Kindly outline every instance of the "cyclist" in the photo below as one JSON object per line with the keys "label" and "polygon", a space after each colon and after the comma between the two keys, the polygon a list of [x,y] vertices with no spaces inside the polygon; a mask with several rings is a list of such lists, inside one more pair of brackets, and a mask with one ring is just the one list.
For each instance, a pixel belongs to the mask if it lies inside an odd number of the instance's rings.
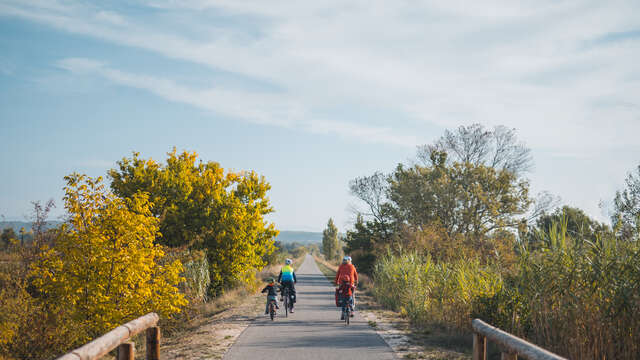
{"label": "cyclist", "polygon": [[[353,307],[354,301],[353,296],[355,287],[351,281],[351,278],[347,275],[342,275],[340,278],[340,285],[338,289],[338,295],[343,308],[345,303],[349,305],[350,311],[350,316],[353,317]],[[341,320],[344,320],[344,311],[341,314]]]}
{"label": "cyclist", "polygon": [[277,300],[277,288],[275,284],[275,280],[273,278],[269,278],[268,280],[267,278],[268,285],[263,288],[261,292],[262,293],[267,293],[267,300],[265,310],[265,314],[269,314],[269,302],[273,300],[274,302],[275,300],[276,309],[280,309],[279,308]]}
{"label": "cyclist", "polygon": [[[358,276],[357,271],[355,267],[352,263],[352,260],[350,256],[344,256],[342,263],[339,267],[335,277],[334,282],[336,286],[340,286],[339,280],[344,276],[348,277],[354,290],[358,283]],[[354,300],[352,295],[351,300],[351,315],[353,318],[353,304]]]}
{"label": "cyclist", "polygon": [[292,266],[291,267],[292,261],[291,259],[286,259],[285,264],[282,268],[278,277],[278,281],[281,285],[281,297],[284,293],[284,289],[289,288],[291,308],[290,312],[293,313],[294,311],[293,307],[296,301],[295,283],[297,283],[296,275]]}
{"label": "cyclist", "polygon": [[339,267],[335,277],[334,282],[336,285],[340,285],[339,282],[340,277],[344,275],[348,275],[353,283],[356,287],[358,283],[358,275],[355,266],[351,262],[352,260],[350,256],[344,256],[342,263]]}

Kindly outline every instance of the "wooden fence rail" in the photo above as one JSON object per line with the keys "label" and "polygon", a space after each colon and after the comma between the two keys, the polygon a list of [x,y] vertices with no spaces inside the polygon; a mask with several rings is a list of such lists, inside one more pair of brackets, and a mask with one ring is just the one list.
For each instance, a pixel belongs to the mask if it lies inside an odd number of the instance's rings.
{"label": "wooden fence rail", "polygon": [[57,360],[91,360],[98,359],[117,347],[118,347],[118,360],[133,360],[135,355],[135,345],[131,342],[127,340],[141,332],[146,330],[146,360],[159,360],[160,332],[157,323],[160,317],[155,313],[149,313],[114,329],[100,337],[58,358]]}
{"label": "wooden fence rail", "polygon": [[472,320],[472,327],[474,332],[473,345],[473,360],[486,360],[486,350],[487,340],[497,343],[502,350],[501,360],[515,360],[519,357],[530,360],[566,360],[566,359],[499,329],[488,324],[479,319]]}

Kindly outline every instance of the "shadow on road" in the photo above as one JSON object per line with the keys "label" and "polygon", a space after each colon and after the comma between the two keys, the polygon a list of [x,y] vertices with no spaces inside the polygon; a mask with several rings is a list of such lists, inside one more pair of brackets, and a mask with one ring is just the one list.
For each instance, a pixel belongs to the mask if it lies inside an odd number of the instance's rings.
{"label": "shadow on road", "polygon": [[297,291],[298,294],[315,295],[325,295],[329,297],[333,297],[334,292],[329,290],[321,291],[322,290],[316,291],[307,291],[303,290],[301,291]]}
{"label": "shadow on road", "polygon": [[322,275],[302,274],[297,274],[298,286],[302,285],[307,286],[321,286],[325,287],[330,286],[330,284],[326,277]]}
{"label": "shadow on road", "polygon": [[[260,348],[266,346],[278,348],[324,348],[337,349],[342,348],[346,349],[363,348],[367,348],[371,350],[376,347],[384,348],[387,346],[383,341],[376,344],[371,344],[371,335],[367,333],[359,331],[347,332],[345,331],[335,335],[327,336],[322,336],[314,335],[313,331],[309,331],[310,335],[298,336],[295,338],[284,338],[272,339],[268,342],[259,341],[247,346]],[[347,328],[354,330],[356,328]]]}

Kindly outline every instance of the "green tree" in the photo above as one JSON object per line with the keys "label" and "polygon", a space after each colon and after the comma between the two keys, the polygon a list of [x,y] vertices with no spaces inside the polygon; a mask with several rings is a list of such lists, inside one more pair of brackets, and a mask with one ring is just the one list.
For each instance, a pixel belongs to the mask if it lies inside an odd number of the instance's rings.
{"label": "green tree", "polygon": [[338,230],[334,223],[332,218],[330,218],[327,224],[327,228],[323,232],[323,240],[322,238],[323,252],[327,259],[332,260],[336,259],[338,255],[339,240],[338,239]]}
{"label": "green tree", "polygon": [[614,212],[612,220],[614,227],[619,235],[624,239],[628,239],[637,238],[640,234],[640,164],[636,170],[636,174],[629,173],[625,180],[626,188],[621,191],[617,191],[614,200]]}
{"label": "green tree", "polygon": [[380,232],[375,231],[375,222],[365,222],[362,215],[358,215],[353,230],[348,230],[344,239],[345,245],[344,251],[353,258],[353,263],[358,265],[358,271],[369,274],[373,269],[374,264],[377,259],[377,255],[384,252],[375,250],[380,248],[380,244],[384,244],[384,241],[377,237],[376,234],[384,233],[384,231]]}
{"label": "green tree", "polygon": [[538,238],[537,234],[551,232],[553,227],[566,222],[566,232],[569,237],[580,241],[585,240],[594,241],[599,237],[605,235],[610,235],[611,231],[607,225],[592,219],[580,209],[571,207],[566,205],[549,214],[544,214],[536,220],[536,225],[530,233],[534,241]]}
{"label": "green tree", "polygon": [[[517,141],[515,130],[500,126],[487,130],[479,123],[467,127],[462,126],[453,131],[447,130],[444,135],[433,144],[419,147],[417,156],[418,164],[409,166],[399,164],[389,176],[379,172],[352,180],[349,185],[350,192],[365,205],[365,211],[356,211],[360,217],[352,230],[347,232],[345,249],[361,258],[364,263],[375,261],[376,253],[382,253],[387,248],[396,251],[416,250],[429,252],[435,259],[452,259],[468,255],[472,256],[513,252],[513,229],[527,230],[527,221],[537,217],[550,203],[549,197],[534,201],[529,198],[529,183],[522,177],[532,166],[530,151],[523,143]],[[529,219],[521,218],[533,202],[536,207]]]}
{"label": "green tree", "polygon": [[17,242],[17,236],[13,228],[5,228],[0,235],[0,240],[2,241],[2,245],[4,249],[8,249],[11,244],[12,246],[12,243]]}
{"label": "green tree", "polygon": [[180,307],[186,305],[186,301],[177,288],[178,283],[184,280],[179,275],[183,268],[179,261],[160,266],[164,253],[160,245],[154,243],[158,230],[158,220],[152,216],[147,195],[139,193],[130,198],[121,199],[105,190],[101,178],[93,179],[84,175],[73,174],[66,177],[65,198],[65,207],[70,216],[68,222],[62,225],[58,236],[52,248],[44,244],[38,259],[31,267],[31,275],[35,287],[46,301],[67,307],[76,326],[80,329],[87,329],[89,337],[98,335],[120,324],[151,311],[166,315],[180,311]]}
{"label": "green tree", "polygon": [[183,152],[178,154],[174,147],[163,166],[150,159],[142,159],[136,152],[131,159],[125,158],[118,162],[119,168],[110,170],[112,192],[124,198],[130,198],[139,193],[147,193],[153,205],[151,211],[159,219],[162,236],[157,238],[159,242],[173,247],[188,246],[206,251],[210,268],[212,292],[217,293],[237,281],[252,281],[255,269],[265,265],[263,258],[274,250],[273,239],[278,233],[273,224],[267,222],[264,217],[273,211],[267,196],[270,186],[264,178],[251,171],[243,172],[226,172],[218,163],[198,161],[196,152]]}
{"label": "green tree", "polygon": [[371,220],[364,224],[372,234],[371,235],[376,237],[376,241],[388,244],[392,241],[393,236],[397,226],[395,219],[395,212],[388,200],[389,186],[389,177],[380,172],[377,172],[370,176],[359,177],[350,181],[349,186],[350,193],[366,205],[366,210],[357,212],[357,216]]}
{"label": "green tree", "polygon": [[491,167],[469,163],[455,163],[447,165],[447,153],[432,152],[433,166],[416,165],[408,169],[399,164],[390,181],[390,198],[398,212],[400,219],[419,231],[425,230],[429,226],[438,225],[444,229],[450,238],[462,234],[479,240],[492,231],[511,227],[517,227],[518,223],[516,216],[524,213],[531,203],[528,194],[529,186],[527,181],[517,179],[513,172],[505,170],[497,170]]}

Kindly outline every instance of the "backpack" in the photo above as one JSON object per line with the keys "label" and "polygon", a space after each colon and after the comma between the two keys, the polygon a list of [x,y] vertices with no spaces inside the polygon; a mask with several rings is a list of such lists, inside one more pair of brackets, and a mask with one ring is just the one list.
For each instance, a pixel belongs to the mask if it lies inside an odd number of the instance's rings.
{"label": "backpack", "polygon": [[353,296],[352,290],[353,288],[351,284],[343,285],[345,284],[341,285],[340,286],[340,287],[335,290],[335,296],[336,306],[339,307],[341,306],[341,300],[349,297]]}
{"label": "backpack", "polygon": [[341,301],[346,297],[347,297],[351,296],[347,290],[346,292],[344,291],[348,289],[344,289],[342,286],[339,288],[335,289],[335,299],[336,307],[341,307]]}

